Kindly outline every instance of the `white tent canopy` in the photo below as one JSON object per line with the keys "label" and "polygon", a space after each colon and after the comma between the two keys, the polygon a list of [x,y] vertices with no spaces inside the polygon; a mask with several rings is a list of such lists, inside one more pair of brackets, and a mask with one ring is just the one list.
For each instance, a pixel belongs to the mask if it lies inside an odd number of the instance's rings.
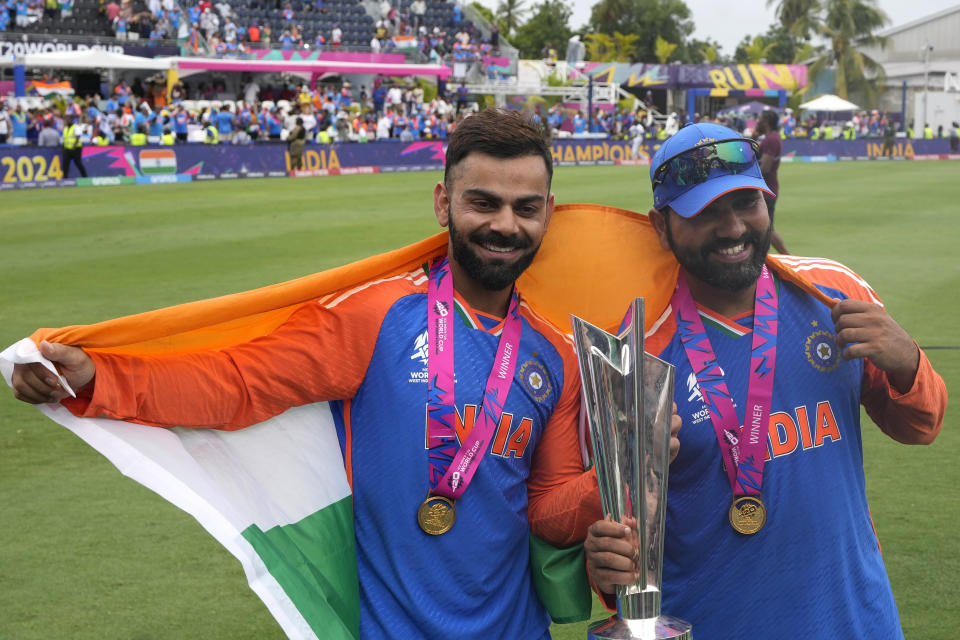
{"label": "white tent canopy", "polygon": [[171,66],[171,61],[177,59],[168,57],[154,58],[128,55],[90,49],[85,51],[70,51],[29,54],[20,59],[9,57],[0,58],[0,67],[21,64],[28,67],[71,69],[128,69],[169,70]]}
{"label": "white tent canopy", "polygon": [[832,94],[826,94],[800,105],[800,108],[805,110],[829,112],[846,111],[856,111],[861,109],[857,105]]}

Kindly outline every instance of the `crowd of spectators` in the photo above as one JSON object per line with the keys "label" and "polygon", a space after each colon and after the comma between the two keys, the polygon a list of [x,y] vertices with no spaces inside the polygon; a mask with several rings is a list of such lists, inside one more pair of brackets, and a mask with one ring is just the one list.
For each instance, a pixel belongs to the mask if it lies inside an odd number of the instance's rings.
{"label": "crowd of spectators", "polygon": [[[365,142],[389,139],[415,140],[446,139],[460,117],[478,107],[462,84],[448,97],[443,82],[436,89],[414,78],[386,78],[378,75],[371,87],[354,87],[350,82],[322,83],[313,86],[289,84],[261,86],[250,77],[239,94],[225,100],[226,89],[220,82],[176,83],[168,94],[164,78],[157,76],[136,81],[132,87],[122,80],[115,85],[101,87],[101,92],[29,110],[11,100],[0,106],[0,143],[39,144],[53,140],[53,133],[63,130],[63,116],[71,115],[86,127],[88,140],[100,144],[170,144],[190,142],[245,143],[285,139],[299,117],[310,143]],[[633,140],[635,144],[652,139],[663,140],[673,134],[687,118],[683,110],[664,117],[641,101],[635,110],[596,107],[591,119],[583,112],[557,103],[547,108],[543,103],[530,107],[533,117],[542,122],[546,134],[558,137],[592,137]],[[888,115],[877,111],[857,113],[839,127],[818,121],[813,113],[798,122],[789,108],[780,117],[780,130],[785,137],[820,139],[890,138],[897,128]],[[738,116],[702,117],[696,113],[694,119],[714,121],[751,135],[751,120]],[[956,132],[934,132],[928,128],[915,137],[949,137]],[[907,138],[915,136],[911,123],[906,128]],[[44,79],[55,84],[58,77]]]}
{"label": "crowd of spectators", "polygon": [[71,17],[73,8],[73,0],[0,0],[0,33],[10,28],[24,29],[36,23],[46,20]]}
{"label": "crowd of spectators", "polygon": [[[132,0],[110,0],[102,5],[102,12],[119,40],[135,38],[153,43],[175,39],[181,47],[194,54],[222,57],[245,57],[254,49],[277,48],[289,51],[337,49],[345,44],[344,30],[336,20],[316,21],[316,16],[327,15],[332,11],[325,0],[247,0],[239,11],[227,0],[189,0],[182,5],[176,0],[148,0],[146,11],[134,12]],[[496,52],[499,44],[498,32],[495,28],[490,38],[482,38],[472,23],[464,20],[459,4],[429,0],[441,10],[428,10],[427,0],[401,1],[400,5],[382,0],[377,9],[379,15],[366,39],[352,47],[379,53],[419,51],[425,59],[437,62],[473,62]],[[4,2],[14,3],[19,0],[0,0],[0,6]]]}
{"label": "crowd of spectators", "polygon": [[449,101],[441,94],[426,101],[423,85],[412,79],[390,80],[378,76],[369,91],[364,85],[356,89],[348,82],[340,84],[321,84],[314,87],[289,85],[261,87],[251,79],[244,88],[239,100],[205,100],[204,95],[221,94],[224,87],[208,84],[189,87],[178,81],[172,89],[169,101],[163,83],[137,82],[133,88],[121,80],[106,97],[96,94],[77,97],[63,103],[28,109],[14,99],[0,104],[0,123],[8,123],[9,134],[0,143],[39,144],[41,132],[45,129],[62,132],[64,116],[71,115],[85,128],[85,142],[96,144],[172,144],[192,142],[249,144],[255,142],[285,140],[299,117],[311,143],[364,142],[388,139],[415,140],[446,139],[458,120],[476,106],[466,101],[464,92]]}
{"label": "crowd of spectators", "polygon": [[[642,103],[634,113],[626,109],[619,110],[597,107],[592,120],[588,121],[582,112],[566,110],[559,107],[550,110],[547,116],[553,131],[565,131],[574,135],[594,134],[616,138],[632,138],[639,135],[646,139],[665,139],[677,130],[679,124],[686,121],[686,114],[682,111],[656,117],[654,111]],[[833,120],[811,113],[800,119],[796,118],[792,109],[788,108],[778,115],[781,135],[786,138],[825,139],[853,140],[859,138],[888,138],[892,132],[903,132],[907,138],[938,138],[949,137],[950,131],[914,130],[912,122],[902,127],[892,119],[888,113],[877,110],[849,113],[849,119]],[[750,136],[758,114],[702,116],[694,113],[694,120],[716,122]]]}

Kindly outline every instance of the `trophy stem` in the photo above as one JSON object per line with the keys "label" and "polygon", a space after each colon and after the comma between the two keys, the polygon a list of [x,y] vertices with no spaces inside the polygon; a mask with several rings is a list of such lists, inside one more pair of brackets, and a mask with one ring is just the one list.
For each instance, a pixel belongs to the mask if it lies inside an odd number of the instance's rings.
{"label": "trophy stem", "polygon": [[630,620],[655,619],[661,614],[661,593],[656,587],[648,585],[646,589],[640,590],[639,586],[633,585],[620,588],[622,592],[619,598],[619,610],[623,618]]}
{"label": "trophy stem", "polygon": [[632,304],[627,328],[615,336],[575,316],[571,317],[574,342],[580,368],[601,504],[604,516],[630,527],[636,543],[640,575],[634,584],[617,587],[620,616],[590,625],[587,637],[598,640],[633,640],[690,639],[690,624],[660,613],[663,548],[674,374],[672,365],[644,352],[644,300],[637,298]]}

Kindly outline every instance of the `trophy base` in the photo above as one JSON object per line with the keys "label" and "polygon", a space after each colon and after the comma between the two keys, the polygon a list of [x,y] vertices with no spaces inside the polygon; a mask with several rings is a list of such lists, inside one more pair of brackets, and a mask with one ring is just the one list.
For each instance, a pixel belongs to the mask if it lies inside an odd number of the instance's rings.
{"label": "trophy base", "polygon": [[682,620],[666,615],[644,620],[626,620],[615,615],[604,621],[593,623],[588,628],[588,640],[691,640],[691,624]]}

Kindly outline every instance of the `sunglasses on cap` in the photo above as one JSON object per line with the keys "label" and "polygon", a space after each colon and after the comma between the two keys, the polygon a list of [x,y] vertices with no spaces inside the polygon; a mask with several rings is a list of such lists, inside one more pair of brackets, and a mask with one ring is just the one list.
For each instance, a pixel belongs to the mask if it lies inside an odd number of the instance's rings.
{"label": "sunglasses on cap", "polygon": [[707,181],[713,175],[735,175],[749,171],[757,161],[759,154],[759,145],[756,141],[745,138],[736,138],[705,142],[671,157],[662,163],[655,171],[653,181],[653,188],[670,183],[668,186],[682,187],[700,184]]}

